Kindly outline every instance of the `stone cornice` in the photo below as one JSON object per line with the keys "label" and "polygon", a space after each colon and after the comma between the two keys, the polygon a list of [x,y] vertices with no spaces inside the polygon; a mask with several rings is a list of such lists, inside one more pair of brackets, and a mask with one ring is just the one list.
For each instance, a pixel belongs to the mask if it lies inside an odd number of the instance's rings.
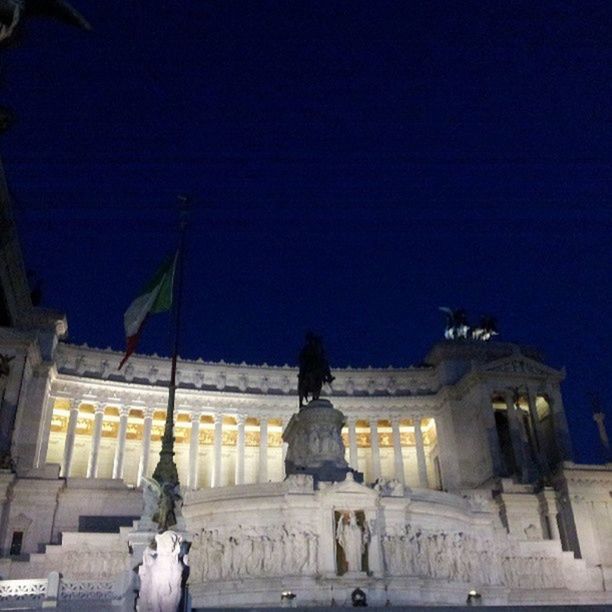
{"label": "stone cornice", "polygon": [[564,478],[568,486],[572,487],[575,486],[581,487],[586,486],[590,488],[594,486],[600,489],[609,500],[609,492],[612,488],[612,464],[598,465],[586,465],[574,464],[570,462],[564,462],[560,475]]}
{"label": "stone cornice", "polygon": [[[286,365],[281,366],[236,364],[198,360],[180,360],[177,373],[179,388],[238,393],[291,396],[297,394],[297,369]],[[104,350],[61,343],[57,352],[57,363],[59,372],[89,379],[157,386],[167,386],[170,374],[170,360],[156,355],[149,356],[135,355],[121,371],[116,370],[123,354],[109,349]],[[336,379],[327,394],[331,397],[361,397],[426,396],[435,394],[439,387],[436,368],[428,367],[388,368],[333,368]]]}
{"label": "stone cornice", "polygon": [[[94,379],[60,373],[55,376],[52,382],[51,395],[57,398],[64,398],[93,404],[123,406],[135,408],[151,408],[162,409],[166,406],[168,390],[166,386],[158,385],[154,386],[134,383]],[[265,395],[225,391],[211,391],[185,388],[177,390],[176,401],[176,411],[195,411],[205,413],[213,413],[222,412],[226,414],[245,413],[254,416],[287,417],[298,410],[297,395],[269,394]],[[442,404],[436,396],[417,397],[377,396],[372,397],[333,397],[334,406],[346,414],[364,419],[421,416],[435,416],[441,408]]]}
{"label": "stone cornice", "polygon": [[[442,384],[440,367],[382,368],[333,368],[335,379],[332,387],[325,386],[322,396],[327,397],[345,414],[365,418],[416,415],[429,416],[438,414],[449,401],[462,399],[477,385],[488,382],[491,387],[498,378],[508,387],[518,376],[524,385],[535,375],[540,383],[544,374],[555,384],[561,373],[520,354],[516,346],[510,345],[515,351],[502,358],[487,362],[472,362],[468,372],[454,384]],[[177,405],[186,410],[242,412],[265,414],[293,413],[297,408],[297,369],[289,366],[255,365],[179,360]],[[116,369],[123,354],[116,351],[60,343],[57,352],[57,374],[54,373],[52,394],[59,397],[88,398],[103,402],[129,405],[140,404],[163,407],[166,402],[171,360],[155,355],[150,356],[134,355],[121,372]],[[528,364],[517,373],[512,366],[512,359]],[[538,368],[538,372],[526,371],[533,367]]]}

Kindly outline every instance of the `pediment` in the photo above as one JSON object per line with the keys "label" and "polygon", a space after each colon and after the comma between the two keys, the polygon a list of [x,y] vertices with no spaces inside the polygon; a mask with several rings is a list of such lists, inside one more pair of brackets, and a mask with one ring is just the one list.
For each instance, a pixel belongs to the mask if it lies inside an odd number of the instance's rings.
{"label": "pediment", "polygon": [[482,365],[480,369],[484,372],[491,373],[520,374],[524,375],[546,377],[553,376],[557,378],[562,376],[563,372],[552,368],[525,356],[518,354],[493,361]]}
{"label": "pediment", "polygon": [[351,473],[348,473],[346,478],[344,481],[331,484],[320,491],[320,497],[334,497],[348,495],[357,495],[364,496],[369,499],[373,500],[379,497],[378,492],[371,488],[362,484],[355,482]]}

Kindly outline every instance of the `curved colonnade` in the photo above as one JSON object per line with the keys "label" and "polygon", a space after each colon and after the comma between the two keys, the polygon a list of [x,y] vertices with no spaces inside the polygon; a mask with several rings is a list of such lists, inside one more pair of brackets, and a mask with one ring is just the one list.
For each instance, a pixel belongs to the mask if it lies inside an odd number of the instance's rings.
{"label": "curved colonnade", "polygon": [[[52,381],[46,407],[45,430],[41,438],[38,455],[48,463],[60,463],[63,477],[117,478],[136,486],[143,475],[151,475],[157,461],[164,426],[169,361],[161,358],[136,356],[120,377],[115,369],[121,354],[70,345],[59,345],[57,371]],[[191,489],[282,480],[285,475],[282,430],[297,407],[297,370],[288,367],[250,366],[218,363],[181,362],[175,417],[175,459],[182,484]],[[330,397],[347,418],[343,436],[349,465],[365,473],[366,481],[372,482],[379,478],[394,479],[411,486],[441,488],[441,478],[431,368],[415,368],[411,370],[378,369],[352,370],[334,370],[336,378]]]}

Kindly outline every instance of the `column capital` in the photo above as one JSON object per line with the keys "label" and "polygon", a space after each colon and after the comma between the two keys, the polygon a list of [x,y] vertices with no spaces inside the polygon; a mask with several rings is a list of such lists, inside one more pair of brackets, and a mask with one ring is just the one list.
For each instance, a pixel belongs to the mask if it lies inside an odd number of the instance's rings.
{"label": "column capital", "polygon": [[200,422],[201,416],[201,412],[191,411],[190,416],[192,424],[196,424],[195,423],[199,424]]}
{"label": "column capital", "polygon": [[350,424],[355,425],[358,419],[356,415],[350,415],[348,416],[347,417],[347,423]]}
{"label": "column capital", "polygon": [[389,418],[390,422],[391,422],[392,426],[396,426],[398,427],[400,426],[401,418],[400,416],[394,415]]}
{"label": "column capital", "polygon": [[143,411],[143,415],[145,420],[148,419],[152,420],[154,411],[153,407],[146,406]]}
{"label": "column capital", "polygon": [[119,410],[120,417],[127,417],[129,414],[129,410],[130,410],[129,406],[125,405],[126,404],[122,404],[118,406]]}
{"label": "column capital", "polygon": [[244,425],[246,421],[247,417],[247,415],[245,414],[240,414],[242,413],[235,415],[237,425]]}
{"label": "column capital", "polygon": [[213,419],[213,423],[216,425],[222,423],[223,415],[224,414],[219,413],[215,413],[212,415]]}
{"label": "column capital", "polygon": [[377,416],[371,416],[367,418],[371,427],[373,426],[377,428],[379,419]]}

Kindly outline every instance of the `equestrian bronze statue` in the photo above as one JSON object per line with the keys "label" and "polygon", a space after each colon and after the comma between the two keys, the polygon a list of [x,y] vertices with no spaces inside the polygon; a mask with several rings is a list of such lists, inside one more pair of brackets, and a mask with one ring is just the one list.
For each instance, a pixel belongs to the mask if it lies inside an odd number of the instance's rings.
{"label": "equestrian bronze statue", "polygon": [[298,392],[299,394],[299,406],[302,407],[309,398],[313,400],[319,399],[323,383],[330,383],[335,379],[331,374],[328,362],[326,357],[321,338],[310,332],[306,333],[306,342],[299,356]]}

